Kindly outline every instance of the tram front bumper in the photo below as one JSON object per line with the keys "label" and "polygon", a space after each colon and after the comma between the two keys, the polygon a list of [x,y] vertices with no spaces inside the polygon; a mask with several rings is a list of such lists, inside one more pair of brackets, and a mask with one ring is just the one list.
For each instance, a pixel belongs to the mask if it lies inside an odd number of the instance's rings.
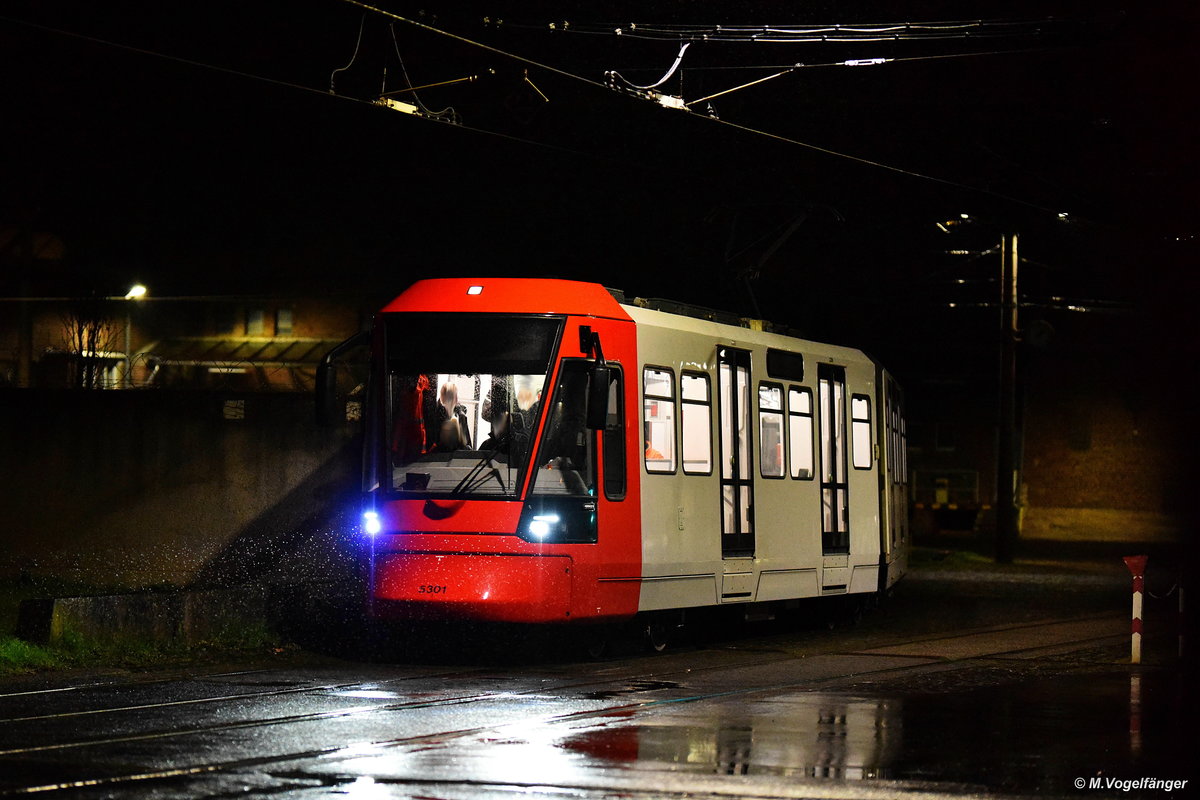
{"label": "tram front bumper", "polygon": [[371,613],[378,617],[418,620],[452,620],[524,623],[568,622],[571,618],[572,582],[572,559],[568,556],[472,554],[390,553],[377,556],[371,578]]}

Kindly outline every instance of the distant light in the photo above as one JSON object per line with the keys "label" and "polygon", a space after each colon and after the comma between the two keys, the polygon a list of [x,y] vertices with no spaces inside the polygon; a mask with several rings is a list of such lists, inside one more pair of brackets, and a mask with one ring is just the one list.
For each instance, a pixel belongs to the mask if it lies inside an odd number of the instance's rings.
{"label": "distant light", "polygon": [[373,511],[368,511],[363,513],[363,527],[365,532],[369,535],[373,536],[381,532],[382,528],[382,522],[377,512]]}
{"label": "distant light", "polygon": [[472,285],[467,289],[467,294],[472,296],[479,295],[482,293],[484,287],[481,285]]}
{"label": "distant light", "polygon": [[147,287],[141,284],[134,284],[129,290],[125,296],[125,299],[130,300],[140,299],[146,296],[148,291]]}
{"label": "distant light", "polygon": [[961,213],[960,216],[961,219],[966,220],[970,219],[970,215],[967,213]]}
{"label": "distant light", "polygon": [[1061,212],[1057,215],[1059,220],[1065,221],[1069,218],[1069,214],[1066,212]]}

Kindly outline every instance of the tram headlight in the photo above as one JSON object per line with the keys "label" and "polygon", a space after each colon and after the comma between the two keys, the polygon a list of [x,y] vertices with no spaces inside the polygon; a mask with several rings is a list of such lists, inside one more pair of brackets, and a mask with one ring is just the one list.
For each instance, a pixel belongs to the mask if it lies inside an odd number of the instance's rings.
{"label": "tram headlight", "polygon": [[534,540],[541,541],[551,538],[561,523],[560,515],[551,513],[552,514],[540,514],[532,516],[527,529],[529,534]]}
{"label": "tram headlight", "polygon": [[363,513],[362,518],[362,524],[364,532],[373,537],[382,531],[382,522],[377,512],[373,511],[368,511]]}
{"label": "tram headlight", "polygon": [[515,533],[523,540],[535,544],[584,544],[597,542],[596,501],[589,497],[556,497],[552,498],[536,497],[526,506]]}

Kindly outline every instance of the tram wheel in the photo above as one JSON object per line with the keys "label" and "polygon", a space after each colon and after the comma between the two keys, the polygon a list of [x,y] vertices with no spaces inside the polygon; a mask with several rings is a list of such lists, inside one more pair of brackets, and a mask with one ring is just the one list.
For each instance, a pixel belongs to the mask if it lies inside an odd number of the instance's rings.
{"label": "tram wheel", "polygon": [[651,651],[657,653],[665,652],[668,648],[669,644],[669,628],[662,620],[654,620],[647,623],[644,627],[644,638],[647,648]]}
{"label": "tram wheel", "polygon": [[601,660],[610,653],[612,639],[612,632],[609,627],[605,626],[581,631],[578,641],[578,648],[581,655],[589,660]]}

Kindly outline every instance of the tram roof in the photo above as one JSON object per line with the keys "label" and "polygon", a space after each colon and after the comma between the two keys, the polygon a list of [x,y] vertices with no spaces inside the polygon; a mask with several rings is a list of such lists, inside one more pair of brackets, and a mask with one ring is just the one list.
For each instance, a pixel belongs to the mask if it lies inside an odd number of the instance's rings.
{"label": "tram roof", "polygon": [[633,321],[641,324],[684,332],[701,333],[715,338],[793,350],[800,346],[809,351],[851,360],[871,360],[868,355],[857,349],[803,339],[791,331],[766,323],[740,318],[733,314],[661,299],[626,298],[623,293],[595,283],[558,279],[518,278],[438,278],[418,281],[384,307],[382,312],[439,313],[568,314]]}
{"label": "tram roof", "polygon": [[747,345],[762,346],[795,352],[804,352],[820,357],[831,357],[847,363],[867,362],[874,363],[872,357],[859,349],[801,338],[790,331],[786,334],[757,328],[754,320],[741,320],[741,324],[732,324],[723,320],[713,320],[697,316],[683,315],[635,305],[626,305],[626,311],[640,327],[664,329],[674,334],[698,334],[732,345]]}
{"label": "tram roof", "polygon": [[504,278],[445,278],[418,281],[383,308],[383,313],[402,312],[510,313],[527,314],[567,314],[630,320],[629,316],[613,295],[600,284],[556,279]]}

